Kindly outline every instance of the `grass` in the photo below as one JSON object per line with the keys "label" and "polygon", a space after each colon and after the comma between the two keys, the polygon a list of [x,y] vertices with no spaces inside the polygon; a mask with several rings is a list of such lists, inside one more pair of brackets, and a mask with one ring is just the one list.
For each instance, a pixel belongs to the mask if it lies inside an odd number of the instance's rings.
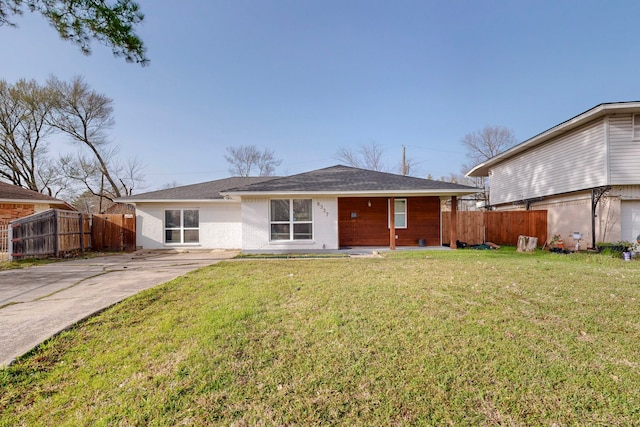
{"label": "grass", "polygon": [[0,373],[0,426],[27,425],[554,425],[640,425],[640,264],[596,255],[517,254],[510,248],[497,251],[443,251],[397,252],[381,258],[247,261],[226,262],[202,269],[135,296],[51,340]]}

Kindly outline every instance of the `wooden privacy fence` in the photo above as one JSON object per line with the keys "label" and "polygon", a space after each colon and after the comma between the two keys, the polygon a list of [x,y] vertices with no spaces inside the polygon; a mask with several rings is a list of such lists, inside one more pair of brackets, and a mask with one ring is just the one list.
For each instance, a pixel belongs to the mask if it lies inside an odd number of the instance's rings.
{"label": "wooden privacy fence", "polygon": [[133,251],[136,247],[136,224],[134,214],[101,214],[92,216],[91,237],[92,235],[92,247],[94,250],[117,251]]}
{"label": "wooden privacy fence", "polygon": [[[488,211],[457,211],[456,220],[458,240],[471,245],[491,242],[501,245],[516,245],[520,235],[537,237],[539,245],[543,245],[547,240],[547,210],[536,210],[534,211],[506,211],[502,212]],[[443,213],[442,222],[442,230],[443,236],[449,236],[450,219],[448,213]]]}
{"label": "wooden privacy fence", "polygon": [[[79,212],[58,210],[53,209],[10,222],[12,254],[13,258],[23,258],[30,257],[41,258],[53,256],[58,257],[75,252],[81,252],[87,250],[114,251],[135,250],[135,217],[131,214],[96,215],[90,216]],[[2,235],[0,232],[0,245]]]}
{"label": "wooden privacy fence", "polygon": [[78,212],[52,209],[10,222],[12,237],[12,256],[16,258],[33,257],[44,257],[53,256],[57,257],[74,252],[87,250],[91,248],[90,220],[88,216]]}

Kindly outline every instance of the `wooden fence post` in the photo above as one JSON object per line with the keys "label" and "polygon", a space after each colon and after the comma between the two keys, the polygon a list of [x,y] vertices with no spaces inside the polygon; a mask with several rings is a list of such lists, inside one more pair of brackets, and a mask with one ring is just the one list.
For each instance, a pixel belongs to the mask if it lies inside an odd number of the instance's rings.
{"label": "wooden fence post", "polygon": [[59,211],[56,209],[54,209],[54,222],[53,226],[54,236],[54,255],[56,258],[59,257],[60,246],[59,225]]}
{"label": "wooden fence post", "polygon": [[457,237],[457,196],[451,196],[451,201],[450,222],[449,226],[450,234],[449,238],[450,244],[450,249],[457,249],[457,241],[456,243]]}

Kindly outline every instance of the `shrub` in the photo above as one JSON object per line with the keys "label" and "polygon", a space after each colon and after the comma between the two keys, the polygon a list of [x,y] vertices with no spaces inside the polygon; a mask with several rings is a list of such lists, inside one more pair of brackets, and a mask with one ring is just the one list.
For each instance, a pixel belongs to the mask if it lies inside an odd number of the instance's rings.
{"label": "shrub", "polygon": [[607,243],[603,242],[597,243],[597,247],[600,253],[604,255],[608,255],[612,257],[618,258],[622,257],[623,252],[635,251],[637,247],[636,243],[625,241],[622,241],[614,243]]}

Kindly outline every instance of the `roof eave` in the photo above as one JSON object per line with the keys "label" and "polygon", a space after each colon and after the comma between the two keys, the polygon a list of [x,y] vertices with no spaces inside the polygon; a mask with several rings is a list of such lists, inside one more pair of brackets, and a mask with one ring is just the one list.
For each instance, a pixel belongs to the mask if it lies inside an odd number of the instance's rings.
{"label": "roof eave", "polygon": [[266,197],[283,196],[348,196],[355,197],[380,196],[407,196],[411,195],[430,196],[460,196],[478,193],[484,191],[481,189],[460,189],[456,190],[450,189],[437,189],[433,190],[383,190],[361,191],[273,191],[233,192],[223,193],[232,196]]}
{"label": "roof eave", "polygon": [[640,102],[625,102],[621,103],[613,103],[601,104],[551,128],[499,154],[483,163],[477,165],[466,174],[467,177],[484,177],[488,176],[490,169],[497,164],[513,156],[547,141],[554,137],[580,126],[590,121],[614,112],[636,111],[640,112]]}
{"label": "roof eave", "polygon": [[9,203],[36,204],[40,204],[61,205],[67,205],[67,203],[61,200],[49,200],[27,199],[10,199],[2,198],[0,201],[2,203]]}
{"label": "roof eave", "polygon": [[127,199],[117,198],[113,201],[121,203],[133,204],[134,205],[138,203],[222,203],[239,202],[231,198],[204,199]]}

